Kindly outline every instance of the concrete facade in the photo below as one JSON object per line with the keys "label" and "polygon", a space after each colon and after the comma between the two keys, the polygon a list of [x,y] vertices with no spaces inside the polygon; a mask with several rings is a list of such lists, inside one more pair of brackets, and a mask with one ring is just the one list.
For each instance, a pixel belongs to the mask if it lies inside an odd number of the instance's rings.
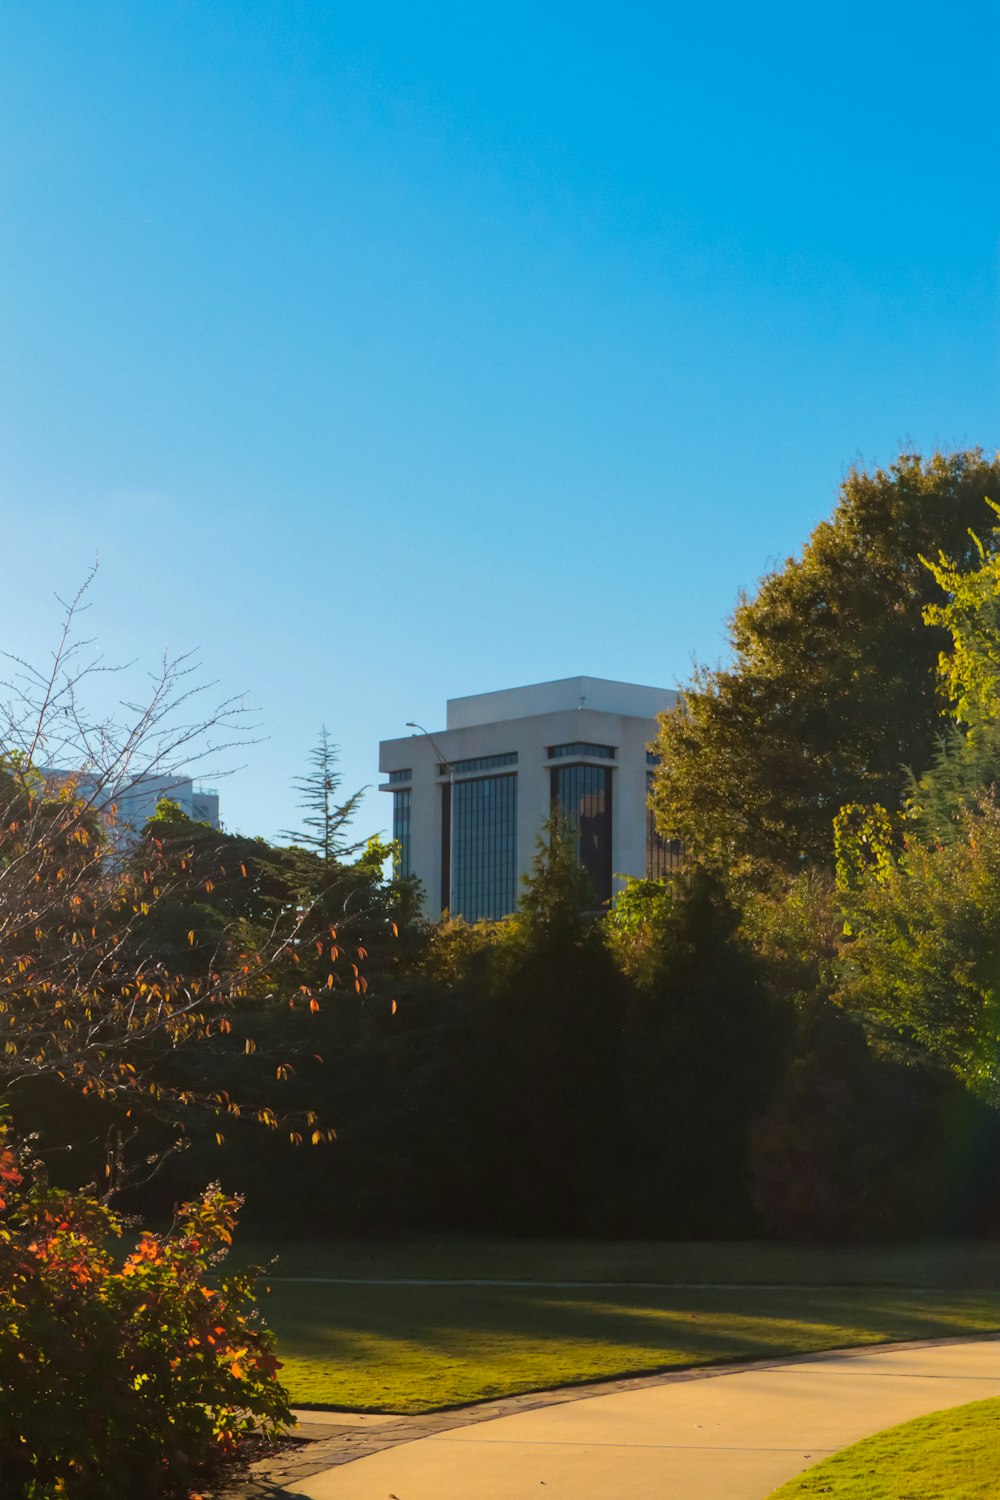
{"label": "concrete facade", "polygon": [[[647,875],[647,802],[648,748],[657,733],[657,714],[676,706],[677,694],[669,690],[582,676],[448,700],[445,730],[421,731],[381,742],[379,766],[391,778],[379,788],[396,796],[408,793],[409,826],[404,872],[416,875],[424,888],[426,913],[435,919],[444,907],[469,919],[506,914],[495,908],[463,912],[456,888],[464,888],[456,863],[469,840],[449,824],[451,807],[461,805],[460,783],[516,776],[516,819],[507,821],[502,837],[513,836],[513,900],[509,875],[505,876],[506,910],[515,909],[520,878],[533,864],[540,830],[553,811],[554,773],[576,766],[594,768],[590,780],[608,785],[612,890],[622,887],[625,878]],[[495,834],[486,831],[488,859],[499,859]],[[598,892],[604,900],[612,891]]]}

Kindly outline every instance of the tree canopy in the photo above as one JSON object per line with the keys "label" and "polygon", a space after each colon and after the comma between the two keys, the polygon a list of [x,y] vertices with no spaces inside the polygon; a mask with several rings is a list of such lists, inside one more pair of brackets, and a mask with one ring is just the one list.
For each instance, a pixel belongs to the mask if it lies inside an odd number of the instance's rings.
{"label": "tree canopy", "polygon": [[859,1013],[874,1033],[918,1047],[953,1071],[971,1090],[1000,1103],[1000,807],[996,793],[1000,769],[1000,560],[995,529],[987,546],[975,539],[978,566],[963,568],[942,553],[926,565],[946,595],[943,603],[926,607],[927,625],[945,630],[950,646],[939,655],[938,672],[951,711],[928,770],[913,777],[902,816],[892,821],[883,808],[855,809],[854,840],[847,831],[839,871],[848,937],[840,960],[841,1002]]}
{"label": "tree canopy", "polygon": [[944,724],[936,667],[949,638],[941,619],[924,620],[926,609],[946,602],[942,580],[921,561],[946,555],[960,572],[979,560],[973,531],[982,527],[987,496],[1000,495],[1000,461],[975,450],[929,457],[904,453],[889,469],[853,470],[843,482],[834,515],[815,529],[801,555],[763,579],[754,597],[741,598],[730,621],[731,664],[716,668],[699,667],[683,695],[683,711],[664,715],[657,746],[660,759],[653,788],[658,827],[665,836],[682,838],[692,858],[734,873],[833,865],[833,820],[841,807],[853,803],[899,808],[908,790],[907,767],[927,767]]}

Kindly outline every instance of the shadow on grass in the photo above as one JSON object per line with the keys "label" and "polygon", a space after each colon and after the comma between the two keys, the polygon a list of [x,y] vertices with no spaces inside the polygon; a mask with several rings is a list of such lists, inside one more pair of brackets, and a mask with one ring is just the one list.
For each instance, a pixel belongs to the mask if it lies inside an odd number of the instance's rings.
{"label": "shadow on grass", "polygon": [[794,1289],[676,1290],[621,1288],[606,1291],[462,1287],[346,1286],[276,1283],[264,1306],[289,1366],[294,1399],[312,1404],[348,1405],[367,1410],[426,1410],[513,1392],[670,1368],[807,1352],[866,1343],[970,1335],[1000,1328],[1000,1293],[952,1294],[830,1288],[819,1292]]}

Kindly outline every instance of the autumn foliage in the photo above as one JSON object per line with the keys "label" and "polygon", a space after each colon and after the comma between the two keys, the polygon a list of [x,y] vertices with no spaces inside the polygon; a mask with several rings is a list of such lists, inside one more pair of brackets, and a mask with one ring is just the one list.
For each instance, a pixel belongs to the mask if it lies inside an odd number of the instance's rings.
{"label": "autumn foliage", "polygon": [[[166,661],[144,707],[129,708],[126,723],[89,717],[85,690],[101,662],[84,663],[74,628],[87,584],[67,608],[61,637],[44,672],[7,657],[14,676],[0,687],[0,1495],[5,1500],[129,1500],[184,1495],[251,1432],[270,1438],[290,1420],[270,1335],[259,1319],[252,1274],[223,1275],[219,1267],[231,1242],[239,1203],[214,1185],[176,1213],[169,1233],[126,1238],[124,1219],[109,1206],[124,1185],[148,1182],[184,1137],[181,1116],[201,1109],[214,1123],[246,1116],[299,1144],[328,1142],[334,1136],[304,1097],[285,1110],[250,1077],[252,1099],[236,1096],[259,1024],[278,1046],[276,1016],[313,1025],[336,988],[353,997],[365,994],[365,945],[348,939],[362,894],[381,880],[382,848],[373,849],[344,895],[345,869],[299,848],[263,858],[268,846],[189,822],[167,798],[144,829],[118,813],[133,793],[189,775],[191,764],[241,741],[241,709],[232,699],[201,717],[186,660]],[[85,1094],[97,1134],[108,1131],[102,1192],[54,1187],[9,1131],[7,1108],[23,1133],[26,1114],[41,1107],[42,1152],[52,1152],[45,1105]],[[283,1053],[268,1059],[268,1087],[297,1088],[296,1065]],[[305,1064],[323,1060],[302,1042]]]}
{"label": "autumn foliage", "polygon": [[[125,858],[110,839],[102,817],[71,781],[55,794],[37,771],[0,760],[0,1080],[7,1081],[51,1075],[74,1087],[106,1097],[140,1093],[159,1099],[165,1093],[158,1080],[139,1071],[142,1058],[226,1031],[229,1024],[225,1011],[246,988],[251,971],[264,968],[265,954],[227,954],[224,969],[218,952],[201,956],[200,973],[169,968],[144,942],[149,916],[178,881],[151,842],[145,868]],[[268,958],[277,959],[287,946],[279,939]],[[192,948],[199,938],[193,927],[188,936]]]}
{"label": "autumn foliage", "polygon": [[169,1233],[142,1234],[131,1248],[122,1248],[123,1220],[95,1198],[51,1188],[37,1169],[19,1158],[0,1134],[0,1494],[25,1500],[126,1500],[185,1495],[251,1432],[273,1437],[290,1422],[287,1399],[278,1379],[272,1336],[262,1324],[254,1302],[254,1274],[224,1273],[219,1267],[231,1242],[238,1204],[214,1186],[179,1211]]}

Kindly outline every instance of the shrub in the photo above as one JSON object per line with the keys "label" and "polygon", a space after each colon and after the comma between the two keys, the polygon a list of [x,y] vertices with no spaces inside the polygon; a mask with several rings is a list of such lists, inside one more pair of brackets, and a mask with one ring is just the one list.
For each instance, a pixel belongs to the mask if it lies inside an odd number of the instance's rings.
{"label": "shrub", "polygon": [[183,1206],[168,1234],[141,1233],[131,1250],[121,1247],[123,1219],[95,1197],[51,1188],[37,1167],[13,1150],[0,1121],[0,1491],[7,1500],[125,1500],[183,1495],[251,1433],[274,1438],[292,1421],[269,1330],[262,1324],[255,1300],[255,1273],[224,1274],[215,1270],[231,1245],[239,1204],[213,1185],[197,1201]]}

